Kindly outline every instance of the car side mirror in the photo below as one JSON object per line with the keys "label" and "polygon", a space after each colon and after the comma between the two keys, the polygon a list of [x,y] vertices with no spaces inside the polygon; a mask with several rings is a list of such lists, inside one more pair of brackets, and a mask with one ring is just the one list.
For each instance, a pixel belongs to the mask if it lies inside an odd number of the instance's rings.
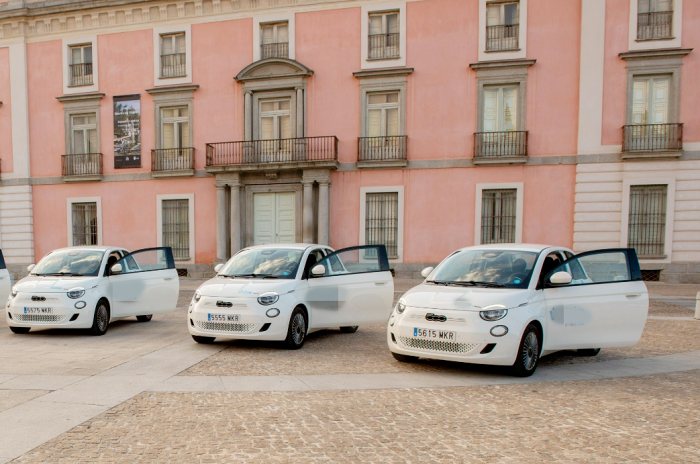
{"label": "car side mirror", "polygon": [[122,265],[118,263],[116,264],[114,264],[110,269],[110,273],[113,274],[117,274],[122,273],[123,269]]}
{"label": "car side mirror", "polygon": [[27,266],[27,271],[30,272],[34,269],[36,265],[35,264],[31,264]]}
{"label": "car side mirror", "polygon": [[549,279],[549,283],[553,285],[566,285],[572,283],[572,275],[564,271],[560,271],[553,274]]}
{"label": "car side mirror", "polygon": [[220,263],[216,265],[215,264],[214,271],[217,273],[222,269],[224,265],[223,263]]}
{"label": "car side mirror", "polygon": [[326,273],[326,269],[324,265],[320,264],[316,264],[311,270],[311,275],[314,276],[319,277],[317,276],[322,276]]}
{"label": "car side mirror", "polygon": [[434,267],[426,267],[421,271],[421,275],[423,278],[427,278],[434,269]]}

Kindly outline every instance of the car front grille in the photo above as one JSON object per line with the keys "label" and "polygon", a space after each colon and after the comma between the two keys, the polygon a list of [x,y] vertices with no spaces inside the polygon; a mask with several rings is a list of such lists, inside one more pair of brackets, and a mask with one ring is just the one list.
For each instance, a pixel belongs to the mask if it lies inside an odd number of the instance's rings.
{"label": "car front grille", "polygon": [[467,353],[476,348],[478,344],[461,343],[433,340],[427,340],[408,337],[399,337],[400,343],[406,347],[420,350],[456,353]]}
{"label": "car front grille", "polygon": [[22,314],[12,313],[12,319],[21,322],[35,322],[52,323],[63,322],[67,316],[62,314]]}
{"label": "car front grille", "polygon": [[202,321],[195,321],[195,326],[200,329],[205,330],[220,332],[243,333],[251,333],[256,329],[256,324],[222,322]]}

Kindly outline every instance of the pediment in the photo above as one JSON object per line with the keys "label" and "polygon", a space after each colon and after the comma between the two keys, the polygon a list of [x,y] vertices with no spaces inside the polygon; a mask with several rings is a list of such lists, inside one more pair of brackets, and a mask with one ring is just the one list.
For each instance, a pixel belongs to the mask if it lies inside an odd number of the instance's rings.
{"label": "pediment", "polygon": [[255,80],[260,80],[295,77],[307,77],[313,75],[313,71],[302,64],[294,60],[281,58],[269,58],[252,63],[239,72],[235,79],[240,82]]}

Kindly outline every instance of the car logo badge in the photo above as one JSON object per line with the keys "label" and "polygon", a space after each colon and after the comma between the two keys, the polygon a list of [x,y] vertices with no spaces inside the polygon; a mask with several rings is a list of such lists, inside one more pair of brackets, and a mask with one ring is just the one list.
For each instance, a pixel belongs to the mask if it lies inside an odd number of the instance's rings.
{"label": "car logo badge", "polygon": [[443,315],[440,315],[432,313],[427,313],[425,317],[426,320],[436,322],[443,322],[447,321],[447,317]]}

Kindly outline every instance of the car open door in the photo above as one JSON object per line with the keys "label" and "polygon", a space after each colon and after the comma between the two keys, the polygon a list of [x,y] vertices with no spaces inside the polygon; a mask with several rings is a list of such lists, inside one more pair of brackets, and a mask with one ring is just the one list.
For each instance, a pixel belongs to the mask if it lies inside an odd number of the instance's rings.
{"label": "car open door", "polygon": [[11,278],[6,266],[5,260],[1,250],[0,251],[0,302],[4,307],[7,301],[11,288]]}
{"label": "car open door", "polygon": [[[634,344],[640,339],[646,321],[648,309],[648,293],[641,276],[638,260],[634,249],[619,248],[589,251],[570,258],[553,269],[545,278],[544,294],[547,311],[547,326],[545,330],[544,349],[549,350],[629,346]],[[570,283],[552,283],[552,276],[560,272],[565,272],[572,278]]]}
{"label": "car open door", "polygon": [[126,255],[113,265],[108,278],[111,286],[112,304],[112,315],[116,317],[135,315],[145,315],[170,311],[176,309],[179,292],[179,280],[170,246],[138,250]]}
{"label": "car open door", "polygon": [[307,300],[311,311],[309,323],[311,327],[326,327],[349,326],[386,321],[390,315],[393,299],[393,277],[390,270],[385,245],[369,245],[344,248],[328,255],[316,265],[323,265],[325,272],[321,275],[310,274]]}

